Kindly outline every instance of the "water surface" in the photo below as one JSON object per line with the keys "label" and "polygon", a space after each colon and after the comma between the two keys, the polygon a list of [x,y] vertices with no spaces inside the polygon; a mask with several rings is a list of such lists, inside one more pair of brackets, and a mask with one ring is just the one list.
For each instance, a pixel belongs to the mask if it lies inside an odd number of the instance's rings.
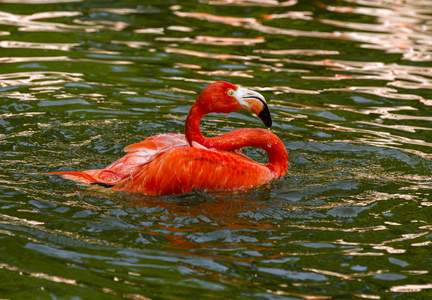
{"label": "water surface", "polygon": [[[0,298],[11,299],[278,299],[426,299],[432,295],[431,256],[432,200],[431,194],[432,12],[430,1],[379,1],[357,0],[334,1],[218,0],[186,1],[7,1],[0,1],[0,279]],[[184,121],[191,105],[204,87],[217,80],[226,80],[258,91],[266,97],[273,117],[273,131],[283,140],[291,159],[287,176],[268,185],[243,194],[194,192],[174,197],[152,198],[86,187],[60,178],[39,175],[43,172],[102,168],[123,155],[123,147],[159,133],[184,132]],[[235,128],[263,127],[259,119],[245,111],[226,115],[211,114],[202,121],[203,131],[210,137]],[[255,148],[243,152],[259,162],[266,162],[266,154]]]}

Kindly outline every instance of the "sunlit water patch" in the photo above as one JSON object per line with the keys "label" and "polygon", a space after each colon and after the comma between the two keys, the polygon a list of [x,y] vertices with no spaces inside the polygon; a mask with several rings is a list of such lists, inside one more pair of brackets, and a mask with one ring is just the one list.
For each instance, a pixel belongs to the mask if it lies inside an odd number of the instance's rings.
{"label": "sunlit water patch", "polygon": [[[330,299],[334,298],[395,299],[429,298],[432,286],[430,261],[431,233],[431,115],[431,7],[429,1],[243,1],[120,2],[66,1],[10,1],[0,3],[0,249],[1,298],[67,298],[192,299]],[[208,193],[197,191],[173,197],[154,198],[88,187],[40,173],[54,171],[102,168],[123,155],[123,147],[155,134],[184,132],[184,122],[191,105],[204,87],[217,80],[226,80],[258,91],[266,97],[273,119],[272,131],[282,139],[291,158],[287,176],[246,193]],[[212,114],[203,120],[202,130],[211,137],[236,128],[262,127],[259,119],[246,112],[236,112],[228,116]],[[266,161],[265,152],[250,147],[242,152],[261,163]]]}

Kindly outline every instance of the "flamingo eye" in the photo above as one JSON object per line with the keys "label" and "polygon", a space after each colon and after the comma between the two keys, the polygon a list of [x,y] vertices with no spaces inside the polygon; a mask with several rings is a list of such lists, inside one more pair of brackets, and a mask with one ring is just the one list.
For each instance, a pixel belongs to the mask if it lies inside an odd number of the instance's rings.
{"label": "flamingo eye", "polygon": [[233,96],[234,92],[231,88],[227,93],[229,97],[230,96]]}

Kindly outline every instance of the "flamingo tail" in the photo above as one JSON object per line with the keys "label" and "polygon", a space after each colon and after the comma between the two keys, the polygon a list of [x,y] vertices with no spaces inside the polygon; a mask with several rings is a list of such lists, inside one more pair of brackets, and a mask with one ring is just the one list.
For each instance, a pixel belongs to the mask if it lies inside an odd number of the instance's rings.
{"label": "flamingo tail", "polygon": [[110,188],[114,186],[114,184],[111,184],[98,180],[98,176],[102,170],[90,170],[86,171],[65,171],[59,172],[45,173],[43,174],[50,175],[60,175],[64,178],[70,180],[81,182],[93,185],[98,185],[106,188]]}

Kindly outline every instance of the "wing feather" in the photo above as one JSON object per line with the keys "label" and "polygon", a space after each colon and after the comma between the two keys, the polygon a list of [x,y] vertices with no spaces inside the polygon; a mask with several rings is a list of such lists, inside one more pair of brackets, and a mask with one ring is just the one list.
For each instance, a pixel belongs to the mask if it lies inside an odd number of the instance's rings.
{"label": "wing feather", "polygon": [[190,147],[182,134],[162,134],[150,137],[143,141],[126,147],[127,154],[104,169],[78,172],[59,172],[50,174],[58,174],[69,179],[89,183],[113,185],[113,189],[136,192],[152,196],[183,193],[198,189],[211,191],[247,189],[261,185],[275,177],[265,165],[258,163],[243,155],[234,152],[209,149],[202,147]]}
{"label": "wing feather", "polygon": [[207,149],[187,147],[170,149],[156,159],[147,164],[140,166],[132,176],[124,179],[114,186],[114,189],[143,193],[149,195],[179,194],[188,192],[194,189],[209,190],[224,190],[247,189],[266,183],[274,177],[268,168],[264,165],[255,162],[243,156],[232,152],[208,150]]}
{"label": "wing feather", "polygon": [[139,143],[133,144],[126,147],[125,150],[127,154],[103,169],[98,170],[78,171],[72,171],[47,173],[61,175],[67,179],[88,183],[101,183],[109,185],[114,185],[120,181],[128,177],[135,172],[137,168],[141,168],[145,165],[156,159],[172,148],[186,146],[188,145],[184,134],[159,134],[161,135],[152,136]]}

